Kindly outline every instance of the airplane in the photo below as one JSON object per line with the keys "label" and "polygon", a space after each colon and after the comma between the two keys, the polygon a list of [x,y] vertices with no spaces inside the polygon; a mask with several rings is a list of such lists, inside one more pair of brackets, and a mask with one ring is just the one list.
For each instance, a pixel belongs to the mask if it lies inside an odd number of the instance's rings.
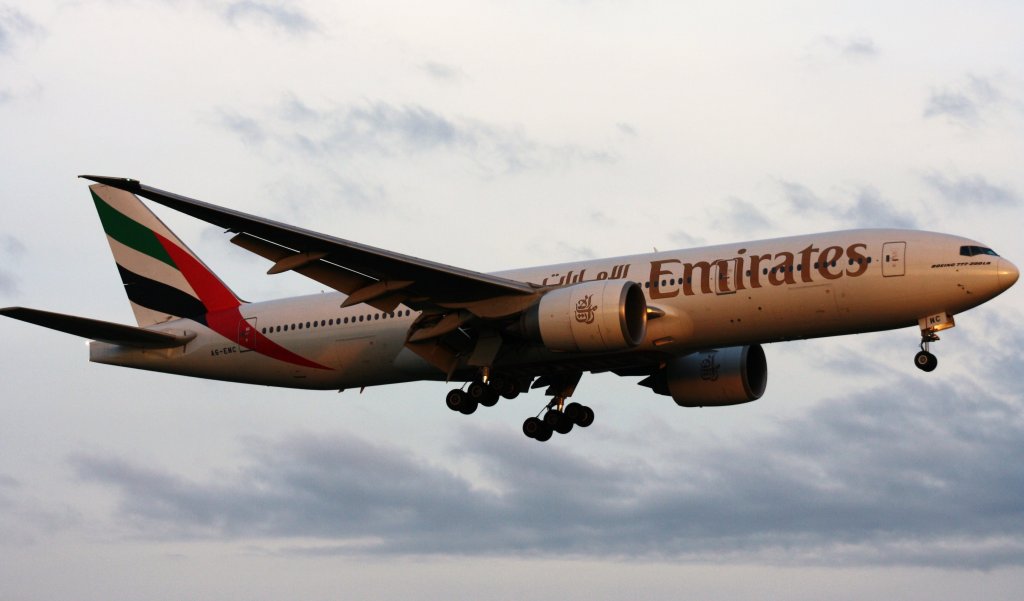
{"label": "airplane", "polygon": [[[937,368],[930,346],[941,331],[955,326],[954,316],[1002,294],[1019,279],[1018,268],[983,243],[953,235],[902,229],[848,230],[543,266],[486,274],[380,249],[163,191],[132,179],[85,175],[89,188],[138,325],[132,326],[21,307],[0,308],[0,314],[88,339],[91,362],[218,380],[300,389],[340,390],[422,380],[463,383],[446,394],[446,406],[466,415],[540,387],[551,399],[522,425],[524,434],[540,442],[594,423],[592,408],[569,400],[584,373],[610,372],[623,377],[641,377],[640,384],[684,407],[727,406],[758,400],[767,388],[767,364],[762,344],[919,326],[922,341],[913,363],[927,373]],[[272,262],[268,275],[294,271],[331,288],[334,292],[259,302],[242,301],[141,201],[141,197],[225,229],[233,243]]]}

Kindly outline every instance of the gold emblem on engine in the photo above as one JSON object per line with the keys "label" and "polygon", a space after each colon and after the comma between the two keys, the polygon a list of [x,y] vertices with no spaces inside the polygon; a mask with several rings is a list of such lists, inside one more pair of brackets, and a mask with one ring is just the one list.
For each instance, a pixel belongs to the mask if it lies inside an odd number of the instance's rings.
{"label": "gold emblem on engine", "polygon": [[719,374],[720,365],[716,360],[717,351],[712,351],[707,353],[706,357],[700,362],[700,376],[702,380],[709,381],[717,381]]}
{"label": "gold emblem on engine", "polygon": [[590,324],[594,322],[595,318],[595,314],[598,307],[592,304],[592,293],[577,301],[576,305],[575,318],[577,322],[585,324]]}

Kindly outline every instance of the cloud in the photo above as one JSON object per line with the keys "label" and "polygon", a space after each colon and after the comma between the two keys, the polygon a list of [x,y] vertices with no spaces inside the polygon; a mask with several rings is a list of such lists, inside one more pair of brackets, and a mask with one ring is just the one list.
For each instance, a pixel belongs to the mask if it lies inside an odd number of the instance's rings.
{"label": "cloud", "polygon": [[251,0],[237,0],[226,4],[222,8],[222,15],[230,24],[235,25],[246,22],[253,22],[267,25],[292,35],[299,36],[317,31],[316,23],[304,12],[292,3],[281,3],[269,1]]}
{"label": "cloud", "polygon": [[924,182],[936,190],[945,201],[954,206],[968,206],[972,205],[1009,207],[1018,205],[1022,202],[1020,195],[1010,188],[996,185],[989,182],[979,175],[951,178],[936,171],[923,175]]}
{"label": "cloud", "polygon": [[460,83],[466,79],[465,73],[459,68],[432,61],[427,61],[419,66],[423,71],[432,78],[443,83]]}
{"label": "cloud", "polygon": [[627,136],[634,137],[638,135],[636,128],[632,125],[628,123],[624,122],[619,122],[615,124],[618,132]]}
{"label": "cloud", "polygon": [[304,554],[516,555],[657,558],[702,562],[759,561],[804,565],[917,565],[969,569],[1024,565],[1024,467],[1011,459],[1024,453],[1021,353],[1006,353],[1014,362],[1018,393],[1010,397],[992,395],[969,379],[955,382],[914,373],[872,389],[826,399],[801,417],[777,421],[771,429],[736,440],[690,439],[683,455],[675,443],[681,437],[665,424],[645,435],[642,451],[630,444],[601,458],[572,450],[572,436],[556,440],[558,461],[551,461],[551,446],[524,439],[515,429],[466,428],[458,445],[459,459],[474,462],[473,477],[422,458],[409,448],[365,440],[350,433],[300,433],[277,440],[248,440],[243,465],[199,481],[113,457],[78,455],[70,461],[80,478],[115,490],[120,499],[117,518],[127,520],[138,534],[164,539],[270,539],[283,551]]}
{"label": "cloud", "polygon": [[[19,259],[24,253],[26,249],[24,245],[20,240],[13,236],[0,234],[0,265],[8,265],[17,264]],[[0,294],[14,296],[18,291],[18,278],[12,273],[4,268],[0,268]]]}
{"label": "cloud", "polygon": [[746,234],[768,230],[773,227],[771,220],[756,206],[748,201],[735,197],[726,199],[722,217],[714,220],[714,229],[727,228],[742,232]]}
{"label": "cloud", "polygon": [[852,224],[857,227],[884,227],[917,228],[917,220],[913,215],[894,209],[895,203],[885,200],[875,188],[868,186],[856,187],[853,203],[845,206],[822,198],[805,186],[796,182],[780,181],[783,194],[792,212],[803,215],[811,213],[834,218],[848,224]]}
{"label": "cloud", "polygon": [[380,100],[321,109],[312,107],[296,97],[289,96],[263,119],[256,119],[227,108],[218,109],[222,126],[246,141],[266,137],[287,150],[301,153],[310,159],[324,159],[372,152],[380,155],[442,153],[456,154],[469,158],[486,171],[518,172],[523,170],[563,166],[581,162],[611,162],[615,159],[609,152],[589,150],[573,145],[552,145],[533,140],[519,128],[504,128],[469,119],[449,117],[419,104],[394,105]]}
{"label": "cloud", "polygon": [[25,14],[13,7],[0,5],[0,55],[11,54],[22,38],[41,35],[43,31],[42,27]]}
{"label": "cloud", "polygon": [[933,89],[928,98],[923,114],[925,118],[943,117],[950,121],[969,126],[976,126],[982,124],[984,114],[1011,101],[997,88],[995,82],[991,79],[973,75],[969,75],[960,85],[950,88]]}
{"label": "cloud", "polygon": [[911,215],[894,208],[896,203],[885,200],[877,190],[871,187],[862,187],[857,192],[854,205],[844,212],[844,219],[854,223],[858,227],[883,227],[914,228],[918,227],[917,220]]}
{"label": "cloud", "polygon": [[861,36],[850,36],[842,37],[829,35],[819,37],[806,46],[805,59],[813,63],[827,63],[838,59],[851,62],[871,60],[877,57],[880,51],[872,38]]}
{"label": "cloud", "polygon": [[219,124],[238,136],[248,146],[257,146],[263,143],[266,137],[265,133],[259,123],[253,119],[228,110],[217,110],[216,114]]}
{"label": "cloud", "polygon": [[831,36],[826,36],[822,40],[825,45],[843,57],[855,59],[873,58],[879,54],[879,50],[872,39],[867,37],[853,37],[839,38]]}

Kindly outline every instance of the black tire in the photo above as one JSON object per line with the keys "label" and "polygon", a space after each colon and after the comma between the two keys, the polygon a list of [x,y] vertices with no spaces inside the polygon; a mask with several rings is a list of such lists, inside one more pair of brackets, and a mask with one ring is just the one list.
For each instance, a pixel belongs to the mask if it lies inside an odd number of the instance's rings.
{"label": "black tire", "polygon": [[574,402],[567,405],[564,410],[564,416],[577,425],[582,414],[583,406],[579,403]]}
{"label": "black tire", "polygon": [[547,414],[544,417],[544,421],[552,430],[561,434],[568,434],[572,429],[574,425],[573,421],[569,419],[566,415],[561,412],[554,410],[549,410]]}
{"label": "black tire", "polygon": [[474,381],[468,386],[467,391],[469,397],[479,402],[487,395],[488,385],[480,381]]}
{"label": "black tire", "polygon": [[938,361],[934,355],[927,351],[920,351],[915,356],[915,366],[926,372],[930,372],[936,369]]}
{"label": "black tire", "polygon": [[465,392],[459,389],[453,389],[446,395],[446,404],[452,411],[462,411],[462,408],[469,400]]}
{"label": "black tire", "polygon": [[535,438],[537,440],[541,442],[545,442],[551,438],[553,431],[551,427],[547,424],[545,422],[541,422],[542,429]]}
{"label": "black tire", "polygon": [[519,396],[520,392],[520,389],[517,383],[513,380],[508,380],[500,383],[496,388],[502,397],[509,400],[513,399]]}
{"label": "black tire", "polygon": [[595,414],[592,408],[585,406],[581,406],[581,414],[576,423],[579,426],[584,428],[588,427],[594,422]]}
{"label": "black tire", "polygon": [[471,399],[486,407],[492,407],[498,402],[498,395],[494,389],[489,385],[479,381],[475,381],[468,386],[467,393]]}
{"label": "black tire", "polygon": [[530,417],[525,420],[523,424],[523,433],[529,438],[537,438],[538,435],[546,429],[543,422],[538,417]]}

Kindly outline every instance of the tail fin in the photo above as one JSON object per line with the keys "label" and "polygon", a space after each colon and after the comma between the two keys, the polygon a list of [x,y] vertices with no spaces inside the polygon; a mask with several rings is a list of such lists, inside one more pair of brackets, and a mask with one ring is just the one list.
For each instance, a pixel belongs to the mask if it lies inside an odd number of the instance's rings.
{"label": "tail fin", "polygon": [[139,327],[144,327],[176,318],[189,318],[205,323],[205,315],[210,312],[239,307],[242,301],[176,236],[132,193],[102,184],[90,185],[90,190]]}

